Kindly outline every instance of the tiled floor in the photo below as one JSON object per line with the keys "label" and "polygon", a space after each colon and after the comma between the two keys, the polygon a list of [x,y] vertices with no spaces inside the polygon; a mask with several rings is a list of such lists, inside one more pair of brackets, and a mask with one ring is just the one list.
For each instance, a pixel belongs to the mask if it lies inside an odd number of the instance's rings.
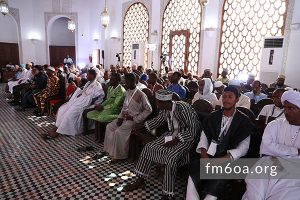
{"label": "tiled floor", "polygon": [[[7,94],[3,92],[4,84],[0,84],[0,191],[0,199],[99,199],[104,200],[108,199],[117,200],[139,200],[143,199],[147,200],[160,198],[162,185],[158,180],[151,178],[148,180],[146,189],[142,190],[138,190],[132,193],[125,193],[121,191],[124,184],[134,177],[129,171],[133,171],[134,165],[126,162],[120,164],[112,165],[108,164],[109,158],[105,157],[101,160],[95,161],[94,163],[86,164],[81,161],[86,155],[92,155],[102,149],[102,144],[96,144],[93,140],[93,135],[73,137],[60,137],[54,140],[44,141],[39,135],[53,127],[54,118],[50,117],[34,117],[31,110],[22,113],[18,112],[5,101]],[[177,198],[183,199],[186,181],[181,180],[177,180],[176,188]],[[95,151],[88,153],[78,153],[75,148],[86,145],[92,145],[96,147]]]}

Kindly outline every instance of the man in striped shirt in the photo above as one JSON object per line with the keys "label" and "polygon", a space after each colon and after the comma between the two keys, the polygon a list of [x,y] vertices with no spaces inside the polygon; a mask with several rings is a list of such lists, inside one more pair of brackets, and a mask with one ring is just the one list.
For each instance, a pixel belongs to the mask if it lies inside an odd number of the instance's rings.
{"label": "man in striped shirt", "polygon": [[180,101],[176,102],[172,102],[172,92],[167,90],[159,90],[156,94],[157,107],[161,110],[159,114],[156,118],[146,121],[145,124],[146,129],[150,132],[160,126],[166,121],[168,124],[168,131],[160,137],[152,142],[148,143],[144,148],[142,152],[139,160],[135,169],[135,173],[137,174],[138,178],[135,182],[124,187],[123,191],[132,191],[136,189],[145,187],[145,179],[148,175],[153,164],[158,163],[164,165],[164,171],[165,173],[163,181],[163,193],[162,199],[172,199],[174,195],[174,187],[177,167],[189,163],[188,154],[196,139],[199,131],[200,124],[196,112],[189,104]]}

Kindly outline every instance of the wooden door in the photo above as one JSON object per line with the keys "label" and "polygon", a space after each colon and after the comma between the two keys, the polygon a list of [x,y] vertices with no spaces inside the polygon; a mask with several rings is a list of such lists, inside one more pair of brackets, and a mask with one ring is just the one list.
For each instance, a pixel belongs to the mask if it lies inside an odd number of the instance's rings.
{"label": "wooden door", "polygon": [[6,43],[0,42],[0,66],[6,66],[10,61],[13,64],[21,64],[19,58],[19,48],[17,43]]}
{"label": "wooden door", "polygon": [[176,70],[183,69],[186,74],[188,72],[188,68],[189,48],[189,40],[190,34],[189,30],[179,30],[177,31],[171,31],[170,34],[170,40],[169,44],[171,64],[171,70]]}
{"label": "wooden door", "polygon": [[49,46],[50,58],[50,65],[53,66],[58,66],[59,64],[63,64],[64,60],[64,58],[68,55],[71,57],[75,65],[76,60],[75,47],[76,46]]}

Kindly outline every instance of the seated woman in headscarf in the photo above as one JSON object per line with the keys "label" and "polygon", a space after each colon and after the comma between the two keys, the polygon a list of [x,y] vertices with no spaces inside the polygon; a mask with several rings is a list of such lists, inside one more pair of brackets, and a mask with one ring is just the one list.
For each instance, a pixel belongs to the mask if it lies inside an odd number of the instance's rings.
{"label": "seated woman in headscarf", "polygon": [[210,102],[213,106],[214,108],[217,104],[218,100],[216,96],[213,92],[213,85],[210,79],[208,78],[202,78],[199,82],[199,89],[197,93],[195,94],[193,99],[192,102],[193,104],[196,101],[200,99],[204,99]]}

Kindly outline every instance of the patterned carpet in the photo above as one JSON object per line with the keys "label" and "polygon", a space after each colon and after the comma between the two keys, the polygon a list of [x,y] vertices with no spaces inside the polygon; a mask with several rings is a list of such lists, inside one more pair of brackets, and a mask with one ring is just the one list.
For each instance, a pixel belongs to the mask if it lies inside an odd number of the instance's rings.
{"label": "patterned carpet", "polygon": [[[127,162],[114,165],[109,165],[109,158],[105,157],[99,160],[88,163],[82,160],[87,156],[91,156],[102,149],[102,144],[95,144],[93,135],[72,137],[60,137],[54,140],[43,140],[40,135],[42,133],[53,128],[54,118],[50,117],[35,117],[32,113],[32,109],[22,112],[16,111],[14,107],[10,106],[5,99],[7,98],[7,94],[3,92],[4,88],[4,84],[0,84],[0,191],[0,199],[76,199],[127,200],[141,200],[160,199],[162,185],[160,181],[152,177],[147,182],[146,190],[140,189],[131,193],[126,193],[121,191],[125,183],[136,177],[130,172],[134,170],[134,165]],[[183,199],[186,183],[182,178],[178,178],[176,188],[177,199]],[[88,153],[80,153],[76,151],[77,147],[85,146],[86,145],[93,145],[95,150]]]}

